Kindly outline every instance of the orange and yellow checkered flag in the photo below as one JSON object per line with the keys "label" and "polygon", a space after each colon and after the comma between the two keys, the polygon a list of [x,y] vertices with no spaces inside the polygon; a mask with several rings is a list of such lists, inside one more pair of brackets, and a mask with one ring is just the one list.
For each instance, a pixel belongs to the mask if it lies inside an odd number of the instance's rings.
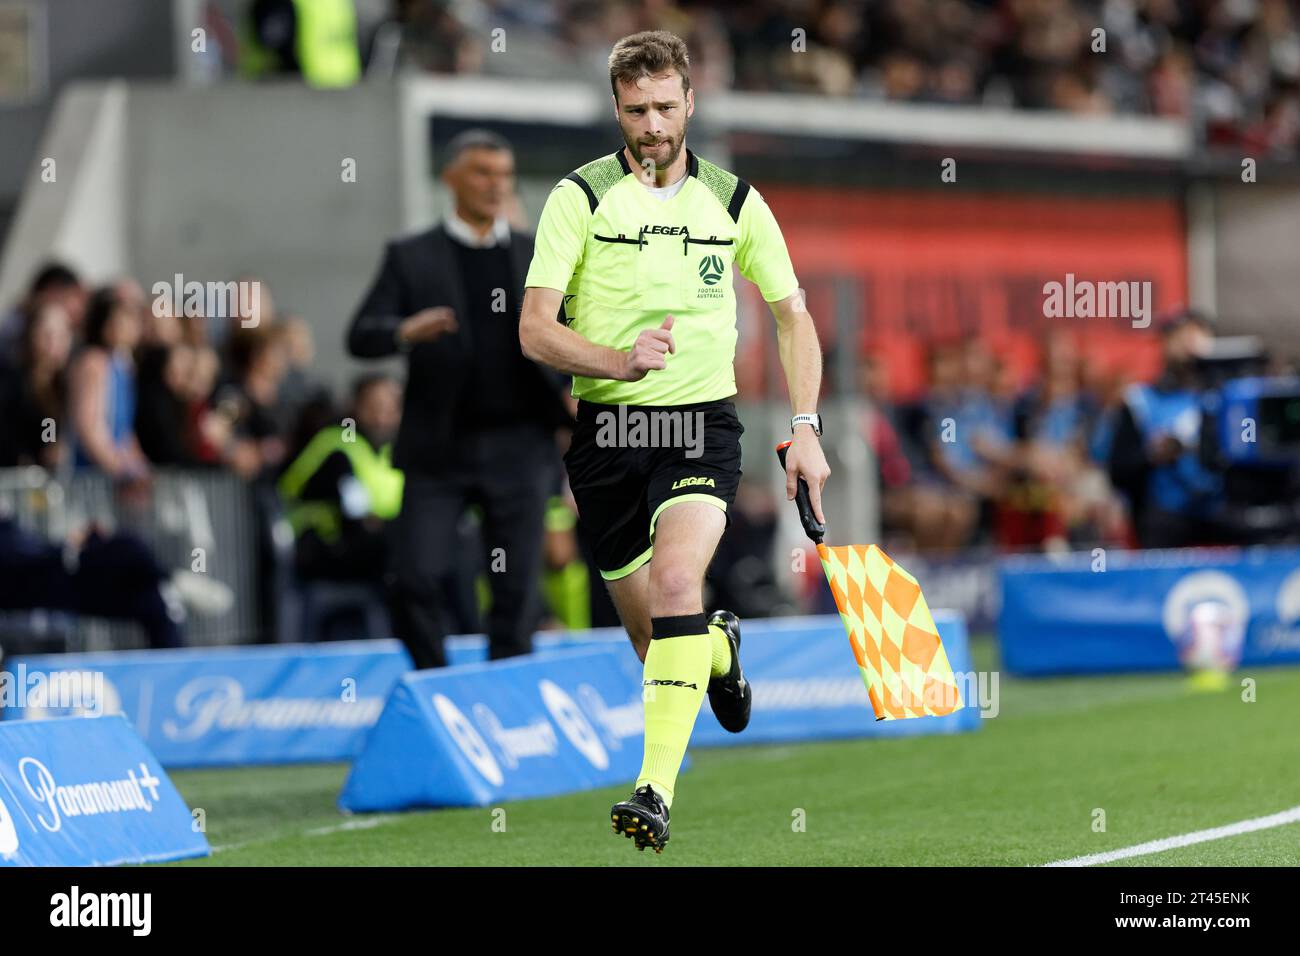
{"label": "orange and yellow checkered flag", "polygon": [[952,670],[932,616],[917,580],[875,545],[829,547],[819,541],[817,549],[859,667],[877,720],[946,715],[963,706]]}
{"label": "orange and yellow checkered flag", "polygon": [[[845,626],[877,720],[948,715],[963,706],[955,678],[930,611],[916,579],[875,545],[830,547],[821,542],[826,529],[813,512],[806,480],[798,477],[796,501],[805,531],[816,545],[828,581]],[[777,454],[784,468],[789,441],[777,445]]]}

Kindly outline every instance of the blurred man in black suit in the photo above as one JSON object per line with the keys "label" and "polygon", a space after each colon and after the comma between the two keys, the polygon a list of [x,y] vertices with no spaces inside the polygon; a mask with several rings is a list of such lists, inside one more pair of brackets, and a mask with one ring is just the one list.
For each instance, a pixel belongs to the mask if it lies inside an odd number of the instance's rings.
{"label": "blurred man in black suit", "polygon": [[530,652],[532,632],[538,621],[544,508],[559,476],[554,430],[570,421],[561,395],[564,379],[524,358],[519,348],[518,323],[524,280],[533,252],[533,237],[511,229],[502,212],[513,193],[514,163],[511,147],[500,135],[471,129],[448,143],[442,177],[454,197],[454,209],[432,230],[388,244],[380,272],[354,317],[348,338],[349,351],[360,359],[406,353],[410,367],[393,464],[406,474],[401,512],[394,522],[389,574],[394,626],[418,669],[445,665],[441,581],[463,561],[481,568],[484,556],[459,553],[456,528],[465,507],[474,503],[481,508],[492,605],[487,627],[492,659]]}

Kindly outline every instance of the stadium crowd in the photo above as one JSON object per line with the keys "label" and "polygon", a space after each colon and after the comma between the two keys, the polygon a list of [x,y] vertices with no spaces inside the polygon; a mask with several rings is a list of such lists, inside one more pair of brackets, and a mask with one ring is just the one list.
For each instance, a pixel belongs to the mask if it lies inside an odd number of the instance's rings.
{"label": "stadium crowd", "polygon": [[[42,268],[32,281],[26,298],[0,321],[0,360],[4,369],[0,427],[0,467],[34,463],[54,472],[66,468],[93,468],[122,483],[146,480],[154,466],[221,467],[251,480],[271,473],[282,465],[299,429],[334,418],[326,390],[311,382],[312,341],[309,325],[299,317],[242,316],[220,343],[209,341],[209,323],[201,316],[179,316],[155,306],[135,280],[123,279],[100,288],[89,289],[70,268],[56,263]],[[269,293],[263,292],[261,310],[274,315]]]}
{"label": "stadium crowd", "polygon": [[[51,263],[34,276],[27,297],[0,322],[0,468],[35,464],[55,473],[70,469],[95,469],[124,485],[146,481],[157,466],[225,469],[249,481],[277,482],[320,432],[351,415],[376,450],[392,443],[400,418],[401,384],[383,373],[362,376],[345,404],[310,374],[313,350],[311,327],[303,317],[277,315],[269,290],[262,282],[261,316],[221,323],[227,330],[219,343],[209,340],[214,323],[157,308],[130,278],[91,290],[66,266]],[[1102,373],[1087,361],[1068,332],[1044,341],[1037,380],[1018,390],[999,357],[980,341],[935,344],[929,351],[926,389],[918,399],[894,401],[888,362],[869,350],[860,360],[860,392],[873,401],[863,432],[878,460],[885,528],[919,551],[952,552],[979,542],[1013,550],[1136,542],[1122,502],[1107,479],[1109,436],[1128,381],[1122,374]],[[332,557],[310,561],[322,577],[339,573]],[[374,570],[375,562],[358,559],[347,567]]]}
{"label": "stadium crowd", "polygon": [[955,553],[974,544],[991,545],[1003,551],[1058,550],[1097,545],[1137,545],[1123,502],[1108,479],[1109,435],[1128,380],[1123,374],[1104,373],[1085,359],[1072,335],[1063,331],[1044,341],[1038,377],[1027,388],[1017,389],[1001,359],[979,340],[937,344],[929,350],[926,392],[917,399],[895,403],[889,391],[889,364],[870,353],[861,362],[861,389],[873,402],[863,429],[878,461],[883,528],[894,544],[924,553]]}
{"label": "stadium crowd", "polygon": [[[1209,145],[1268,154],[1293,154],[1300,142],[1300,17],[1292,0],[754,0],[742,4],[713,0],[478,0],[356,0],[351,69],[342,68],[335,55],[321,55],[319,82],[331,86],[357,81],[363,69],[534,76],[582,81],[599,75],[612,40],[642,29],[668,29],[685,38],[692,51],[693,83],[703,91],[726,89],[798,92],[881,100],[1057,110],[1090,114],[1127,113],[1191,119]],[[249,0],[242,11],[252,28],[224,22],[220,31],[234,48],[222,53],[229,67],[248,74],[309,73],[316,68],[294,43],[294,8],[290,0]],[[212,4],[209,18],[220,21],[219,4]]]}
{"label": "stadium crowd", "polygon": [[[296,533],[296,571],[301,581],[368,583],[380,594],[392,541],[384,532],[401,510],[401,475],[389,458],[402,415],[402,384],[383,371],[360,376],[347,403],[311,377],[311,326],[301,317],[279,315],[264,283],[258,313],[220,322],[171,314],[128,278],[92,290],[67,266],[51,263],[37,272],[23,301],[0,320],[0,468],[36,465],[58,475],[84,469],[108,475],[117,488],[146,494],[156,468],[222,469],[266,491]],[[1222,542],[1221,531],[1202,521],[1222,492],[1199,464],[1194,440],[1175,437],[1182,408],[1168,401],[1195,401],[1194,364],[1213,332],[1205,320],[1187,312],[1167,319],[1161,331],[1165,370],[1149,394],[1169,407],[1168,422],[1137,420],[1129,375],[1091,365],[1070,331],[1043,340],[1036,376],[1026,389],[1013,382],[1006,363],[979,340],[931,345],[923,393],[900,402],[890,384],[891,363],[869,347],[859,359],[859,391],[868,399],[860,431],[876,457],[883,542],[892,550],[947,558],[975,545],[1007,552],[1117,546],[1171,546]],[[575,507],[556,470],[545,515],[539,626],[598,626],[617,622],[575,521]],[[711,575],[713,588],[749,616],[773,613],[786,599],[775,581],[773,559],[779,504],[762,484],[745,480]],[[453,632],[478,630],[488,606],[482,561],[457,561],[443,587]],[[149,581],[175,575],[152,565],[137,544],[91,528],[89,544],[116,558],[87,557],[88,567],[133,563]],[[15,575],[40,548],[0,515],[0,563]],[[149,611],[158,644],[175,644],[180,638],[151,592]],[[484,552],[472,520],[462,523],[450,545],[463,555]],[[1166,496],[1164,474],[1197,494]],[[87,547],[83,528],[76,546]]]}

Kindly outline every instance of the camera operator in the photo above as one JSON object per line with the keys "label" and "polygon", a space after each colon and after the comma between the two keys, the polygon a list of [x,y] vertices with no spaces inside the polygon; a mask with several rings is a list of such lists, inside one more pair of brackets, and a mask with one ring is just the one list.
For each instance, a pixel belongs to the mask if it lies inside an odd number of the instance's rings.
{"label": "camera operator", "polygon": [[1163,374],[1153,383],[1130,385],[1120,408],[1108,464],[1112,482],[1127,498],[1141,548],[1165,548],[1224,543],[1230,538],[1216,516],[1223,503],[1223,476],[1205,467],[1200,456],[1203,382],[1198,370],[1198,359],[1210,352],[1214,332],[1208,317],[1186,310],[1161,324],[1164,364]]}

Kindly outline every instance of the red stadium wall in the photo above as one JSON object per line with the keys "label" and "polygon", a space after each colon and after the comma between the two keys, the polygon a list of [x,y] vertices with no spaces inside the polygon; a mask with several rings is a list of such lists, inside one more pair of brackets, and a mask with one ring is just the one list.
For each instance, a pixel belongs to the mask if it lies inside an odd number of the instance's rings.
{"label": "red stadium wall", "polygon": [[1093,370],[1104,377],[1151,378],[1160,368],[1158,337],[1150,330],[1135,330],[1126,318],[1048,318],[1043,315],[1043,284],[1074,274],[1077,281],[1151,281],[1155,316],[1186,302],[1187,270],[1184,217],[1177,199],[852,191],[759,185],[782,227],[825,344],[835,341],[831,279],[848,275],[862,284],[863,304],[861,349],[870,349],[890,360],[892,388],[898,398],[912,397],[923,387],[926,352],[931,345],[959,342],[978,335],[1003,361],[1018,382],[1029,381],[1037,367],[1041,345],[1049,335],[1063,333],[1075,337]]}

